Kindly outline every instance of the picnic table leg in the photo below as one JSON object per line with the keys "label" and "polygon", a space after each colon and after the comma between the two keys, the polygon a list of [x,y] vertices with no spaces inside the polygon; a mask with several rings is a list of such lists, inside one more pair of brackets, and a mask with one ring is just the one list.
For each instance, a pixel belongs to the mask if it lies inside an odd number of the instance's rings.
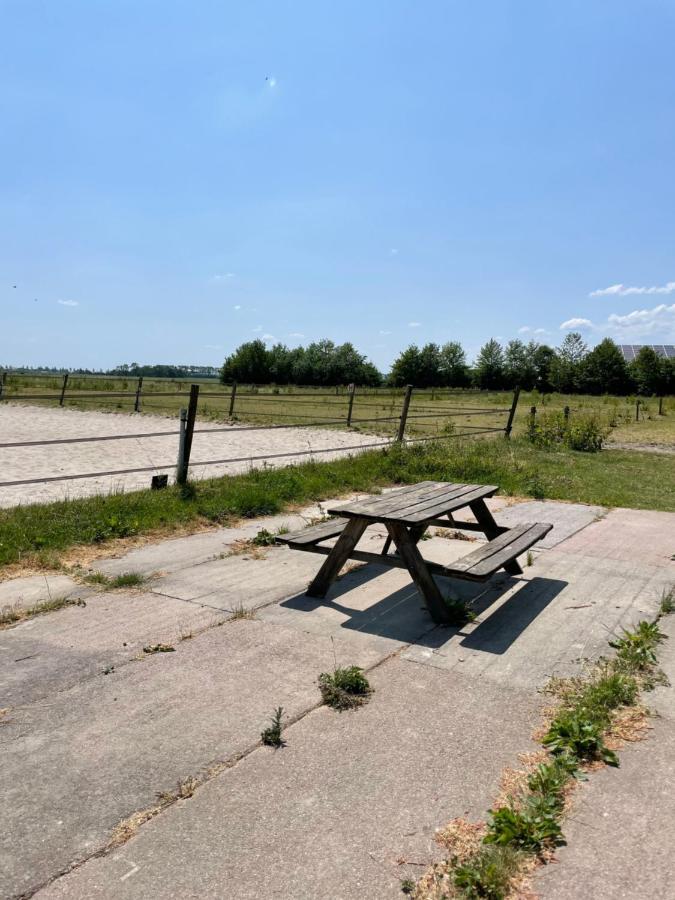
{"label": "picnic table leg", "polygon": [[[427,526],[425,524],[414,526],[410,529],[410,534],[415,544],[417,544],[427,530]],[[381,554],[382,556],[386,556],[388,554],[392,541],[392,537],[388,536],[385,541]]]}
{"label": "picnic table leg", "polygon": [[[482,498],[471,503],[470,508],[488,540],[491,540],[499,535],[501,532],[491,512]],[[517,560],[504,564],[504,568],[509,574],[518,575],[524,573]]]}
{"label": "picnic table leg", "polygon": [[414,538],[402,524],[393,522],[386,524],[387,529],[397,548],[399,554],[405,563],[415,584],[423,597],[426,606],[434,622],[441,624],[448,622],[449,613],[439,589],[427,567],[425,562],[418,549]]}
{"label": "picnic table leg", "polygon": [[369,523],[367,519],[353,518],[348,522],[330,553],[306,591],[307,596],[323,599],[326,595],[328,588],[350,556]]}

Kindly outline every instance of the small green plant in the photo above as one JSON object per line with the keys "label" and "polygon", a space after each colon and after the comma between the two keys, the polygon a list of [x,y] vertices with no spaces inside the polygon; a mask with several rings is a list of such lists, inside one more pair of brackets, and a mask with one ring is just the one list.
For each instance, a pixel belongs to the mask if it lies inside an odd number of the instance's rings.
{"label": "small green plant", "polygon": [[170,652],[174,652],[175,648],[171,645],[166,644],[162,643],[157,643],[159,644],[150,645],[143,647],[143,652],[147,654],[163,653]]}
{"label": "small green plant", "polygon": [[470,608],[466,602],[459,598],[443,597],[448,616],[447,624],[454,627],[461,627],[469,622],[474,621],[476,617],[475,612]]}
{"label": "small green plant", "polygon": [[187,481],[179,485],[179,495],[181,500],[186,501],[191,501],[197,498],[197,487],[195,483],[191,481]]}
{"label": "small green plant", "polygon": [[526,565],[527,567],[531,567],[533,565],[534,561],[534,556],[531,550],[527,552],[526,561]]}
{"label": "small green plant", "polygon": [[285,742],[282,737],[282,723],[283,707],[279,706],[275,711],[273,715],[269,726],[261,732],[261,740],[264,745],[279,748],[284,746]]}
{"label": "small green plant", "polygon": [[669,591],[664,591],[659,608],[659,615],[662,616],[672,614],[675,610],[675,587],[671,587]]}
{"label": "small green plant", "polygon": [[365,702],[373,691],[362,669],[356,665],[344,668],[336,667],[332,673],[321,673],[318,679],[319,690],[325,704],[339,711],[359,706]]}
{"label": "small green plant", "polygon": [[555,796],[535,794],[527,797],[521,809],[510,806],[505,806],[491,812],[488,832],[484,839],[485,844],[507,845],[513,848],[533,852],[540,852],[545,846],[554,846],[563,842],[562,831],[558,820],[560,811],[559,802]]}
{"label": "small green plant", "polygon": [[618,766],[618,759],[615,753],[604,744],[602,725],[598,721],[594,721],[582,710],[562,710],[552,722],[548,731],[542,741],[543,745],[554,755],[570,755],[574,759],[587,761],[594,760],[601,760],[610,766]]}
{"label": "small green plant", "polygon": [[83,577],[83,581],[89,584],[100,585],[105,591],[127,588],[134,588],[143,586],[148,582],[149,577],[140,573],[130,571],[114,576],[109,576],[100,572],[96,572],[88,574]]}
{"label": "small green plant", "polygon": [[631,671],[648,671],[656,665],[656,647],[668,637],[661,632],[658,626],[658,622],[648,622],[642,619],[634,630],[623,629],[623,636],[609,642],[610,646],[617,651],[616,655],[617,661]]}
{"label": "small green plant", "polygon": [[414,880],[410,878],[406,878],[401,880],[400,885],[401,890],[403,894],[407,895],[411,895],[415,890],[416,884]]}
{"label": "small green plant", "polygon": [[275,544],[275,535],[268,531],[267,529],[263,528],[251,539],[251,543],[256,546],[271,546]]}
{"label": "small green plant", "polygon": [[454,874],[454,885],[460,891],[462,896],[474,900],[485,898],[489,900],[502,900],[508,895],[512,880],[518,869],[522,854],[510,846],[485,845],[478,852],[464,862],[457,864]]}

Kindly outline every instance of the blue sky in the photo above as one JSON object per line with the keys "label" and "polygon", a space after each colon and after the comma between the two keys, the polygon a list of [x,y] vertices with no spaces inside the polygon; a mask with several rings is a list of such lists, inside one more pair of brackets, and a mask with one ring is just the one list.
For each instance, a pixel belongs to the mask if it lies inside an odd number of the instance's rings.
{"label": "blue sky", "polygon": [[625,343],[675,341],[675,2],[476,2],[377,0],[234,2],[199,0],[0,0],[3,51],[0,60],[0,363],[105,367],[125,361],[218,364],[231,348],[257,336],[294,345],[325,337],[352,341],[384,369],[407,343],[460,339],[472,356],[487,338],[531,337],[558,345],[568,328],[579,327],[591,344],[608,334]]}

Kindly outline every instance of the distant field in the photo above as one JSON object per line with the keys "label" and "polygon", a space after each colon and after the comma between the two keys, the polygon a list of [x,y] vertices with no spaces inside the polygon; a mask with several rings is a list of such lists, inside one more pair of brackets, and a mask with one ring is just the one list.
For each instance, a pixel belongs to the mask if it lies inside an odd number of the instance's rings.
{"label": "distant field", "polygon": [[[514,430],[517,435],[525,430],[530,407],[535,405],[538,411],[560,410],[569,405],[572,414],[594,412],[608,423],[614,423],[609,440],[614,443],[675,449],[675,397],[665,398],[662,403],[663,415],[658,414],[659,402],[655,398],[641,399],[640,418],[636,422],[636,398],[555,394],[541,395],[535,392],[521,394]],[[297,424],[344,428],[347,421],[349,398],[347,389],[240,385],[237,390],[234,412],[236,421],[257,424]],[[427,436],[504,427],[512,399],[512,393],[469,390],[428,389],[414,391],[409,413],[407,433]],[[226,421],[229,415],[231,388],[211,379],[143,379],[140,410],[144,413],[177,417],[180,408],[186,406],[191,382],[200,384],[199,418],[211,421]],[[64,403],[70,408],[110,411],[133,411],[138,378],[70,376]],[[352,413],[352,426],[361,431],[392,435],[397,429],[404,389],[364,389],[356,390]],[[9,374],[4,389],[4,398],[45,405],[58,404],[63,376],[26,376]],[[87,396],[87,392],[106,392],[108,396]],[[46,399],[31,399],[31,395],[44,395]]]}

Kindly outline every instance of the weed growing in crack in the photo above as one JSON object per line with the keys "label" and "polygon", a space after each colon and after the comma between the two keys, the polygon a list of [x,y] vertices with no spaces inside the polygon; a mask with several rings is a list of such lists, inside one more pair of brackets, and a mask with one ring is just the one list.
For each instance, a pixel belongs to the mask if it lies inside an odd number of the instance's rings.
{"label": "weed growing in crack", "polygon": [[273,715],[269,726],[261,732],[261,740],[264,745],[279,748],[283,747],[285,743],[282,736],[282,723],[283,707],[279,706],[275,711]]}
{"label": "weed growing in crack", "polygon": [[342,668],[336,666],[333,672],[319,674],[318,685],[324,703],[336,710],[341,711],[359,706],[366,702],[373,689],[371,687],[362,669],[357,666],[353,666]]}

